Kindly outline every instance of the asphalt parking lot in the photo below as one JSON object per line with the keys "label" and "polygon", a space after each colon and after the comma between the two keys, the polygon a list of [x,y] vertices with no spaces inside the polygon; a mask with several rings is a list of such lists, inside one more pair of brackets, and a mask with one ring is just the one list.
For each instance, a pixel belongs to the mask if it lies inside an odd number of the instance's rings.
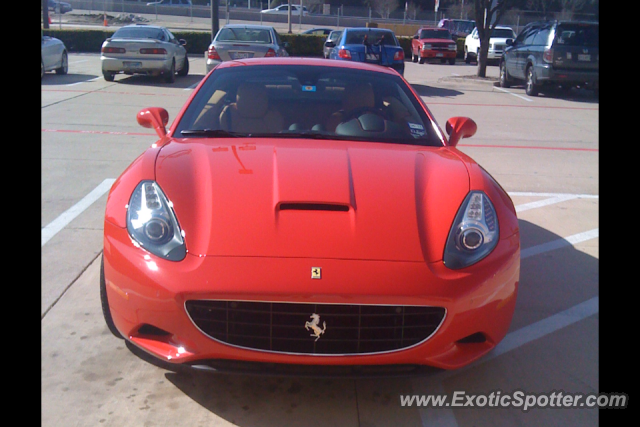
{"label": "asphalt parking lot", "polygon": [[[403,396],[475,396],[560,393],[585,396],[602,391],[629,391],[601,389],[599,317],[599,101],[587,90],[527,97],[522,86],[501,90],[491,82],[474,79],[475,66],[406,63],[405,77],[426,102],[442,129],[451,116],[469,116],[479,124],[476,136],[461,141],[459,147],[486,168],[512,196],[520,220],[522,252],[520,287],[515,315],[508,336],[490,355],[459,371],[439,371],[417,378],[329,379],[182,374],[149,363],[111,335],[103,321],[98,290],[104,208],[110,183],[156,138],[154,131],[140,127],[134,118],[140,109],[152,106],[166,107],[172,120],[204,75],[204,57],[190,57],[191,73],[170,85],[146,76],[117,76],[115,82],[106,82],[101,76],[99,54],[69,54],[69,75],[45,74],[41,87],[41,426],[298,426],[540,426],[598,426],[602,410],[584,405],[572,407],[504,408],[484,404],[437,407],[402,406]],[[497,78],[497,66],[488,67],[488,76]]]}

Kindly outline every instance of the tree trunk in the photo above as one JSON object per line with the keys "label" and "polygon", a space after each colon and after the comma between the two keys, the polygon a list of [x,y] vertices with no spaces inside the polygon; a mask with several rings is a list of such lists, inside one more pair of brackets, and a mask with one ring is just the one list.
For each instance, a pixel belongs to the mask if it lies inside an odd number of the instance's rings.
{"label": "tree trunk", "polygon": [[488,59],[487,60],[490,39],[488,36],[486,40],[481,39],[480,47],[480,51],[478,55],[477,62],[478,63],[477,70],[477,77],[486,77],[486,70]]}

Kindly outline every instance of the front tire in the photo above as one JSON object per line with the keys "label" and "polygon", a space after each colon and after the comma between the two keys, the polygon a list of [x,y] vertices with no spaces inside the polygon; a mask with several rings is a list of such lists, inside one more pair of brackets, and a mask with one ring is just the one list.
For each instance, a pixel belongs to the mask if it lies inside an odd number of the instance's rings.
{"label": "front tire", "polygon": [[59,68],[55,70],[56,74],[61,75],[66,75],[68,72],[68,55],[66,51],[64,51],[61,58],[61,65]]}
{"label": "front tire", "polygon": [[506,63],[507,62],[503,61],[500,64],[500,75],[499,79],[500,83],[500,87],[505,88],[509,88],[511,85],[508,75],[506,67]]}
{"label": "front tire", "polygon": [[101,259],[100,274],[100,297],[103,315],[106,324],[109,330],[112,334],[118,338],[124,338],[117,329],[114,323],[111,315],[110,308],[108,302],[106,290],[106,281],[104,275],[104,255]]}
{"label": "front tire", "polygon": [[189,69],[189,63],[188,56],[185,55],[184,63],[182,69],[178,72],[178,76],[183,77],[187,75],[188,75]]}

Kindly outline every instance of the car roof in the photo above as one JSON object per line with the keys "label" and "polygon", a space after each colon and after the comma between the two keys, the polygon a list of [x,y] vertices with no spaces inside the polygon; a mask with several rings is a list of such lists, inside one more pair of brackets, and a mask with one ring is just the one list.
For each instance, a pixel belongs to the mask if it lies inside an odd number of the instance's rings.
{"label": "car roof", "polygon": [[274,27],[265,25],[247,24],[228,24],[221,28],[240,28],[261,29],[274,29],[272,28]]}
{"label": "car roof", "polygon": [[335,68],[358,69],[372,71],[384,74],[398,75],[395,71],[390,68],[374,64],[369,64],[361,62],[343,61],[329,61],[323,58],[283,57],[271,57],[267,58],[254,58],[230,61],[224,61],[215,68],[220,69],[237,66],[243,66],[266,65],[274,66],[281,65],[296,65],[319,66],[331,67]]}

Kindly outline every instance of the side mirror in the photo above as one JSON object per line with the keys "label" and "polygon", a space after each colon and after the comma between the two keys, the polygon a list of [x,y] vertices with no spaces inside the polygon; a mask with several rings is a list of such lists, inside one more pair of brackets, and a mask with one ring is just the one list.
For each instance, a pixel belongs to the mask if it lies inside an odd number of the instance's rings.
{"label": "side mirror", "polygon": [[471,137],[476,133],[477,129],[477,125],[472,119],[465,117],[451,117],[446,123],[445,129],[449,137],[449,146],[454,147],[456,146],[460,139],[465,138]]}
{"label": "side mirror", "polygon": [[327,41],[326,43],[325,41],[325,47],[334,48],[336,46],[335,42],[331,41]]}
{"label": "side mirror", "polygon": [[154,107],[144,109],[139,112],[136,117],[137,120],[140,125],[146,128],[153,128],[159,136],[161,138],[165,137],[167,132],[165,126],[167,125],[169,118],[168,112],[164,108]]}
{"label": "side mirror", "polygon": [[179,44],[183,46],[186,46],[187,45],[187,41],[183,39],[179,39]]}
{"label": "side mirror", "polygon": [[419,37],[417,34],[413,36],[413,39],[419,39]]}
{"label": "side mirror", "polygon": [[507,46],[511,46],[514,45],[514,39],[508,38],[505,42]]}

